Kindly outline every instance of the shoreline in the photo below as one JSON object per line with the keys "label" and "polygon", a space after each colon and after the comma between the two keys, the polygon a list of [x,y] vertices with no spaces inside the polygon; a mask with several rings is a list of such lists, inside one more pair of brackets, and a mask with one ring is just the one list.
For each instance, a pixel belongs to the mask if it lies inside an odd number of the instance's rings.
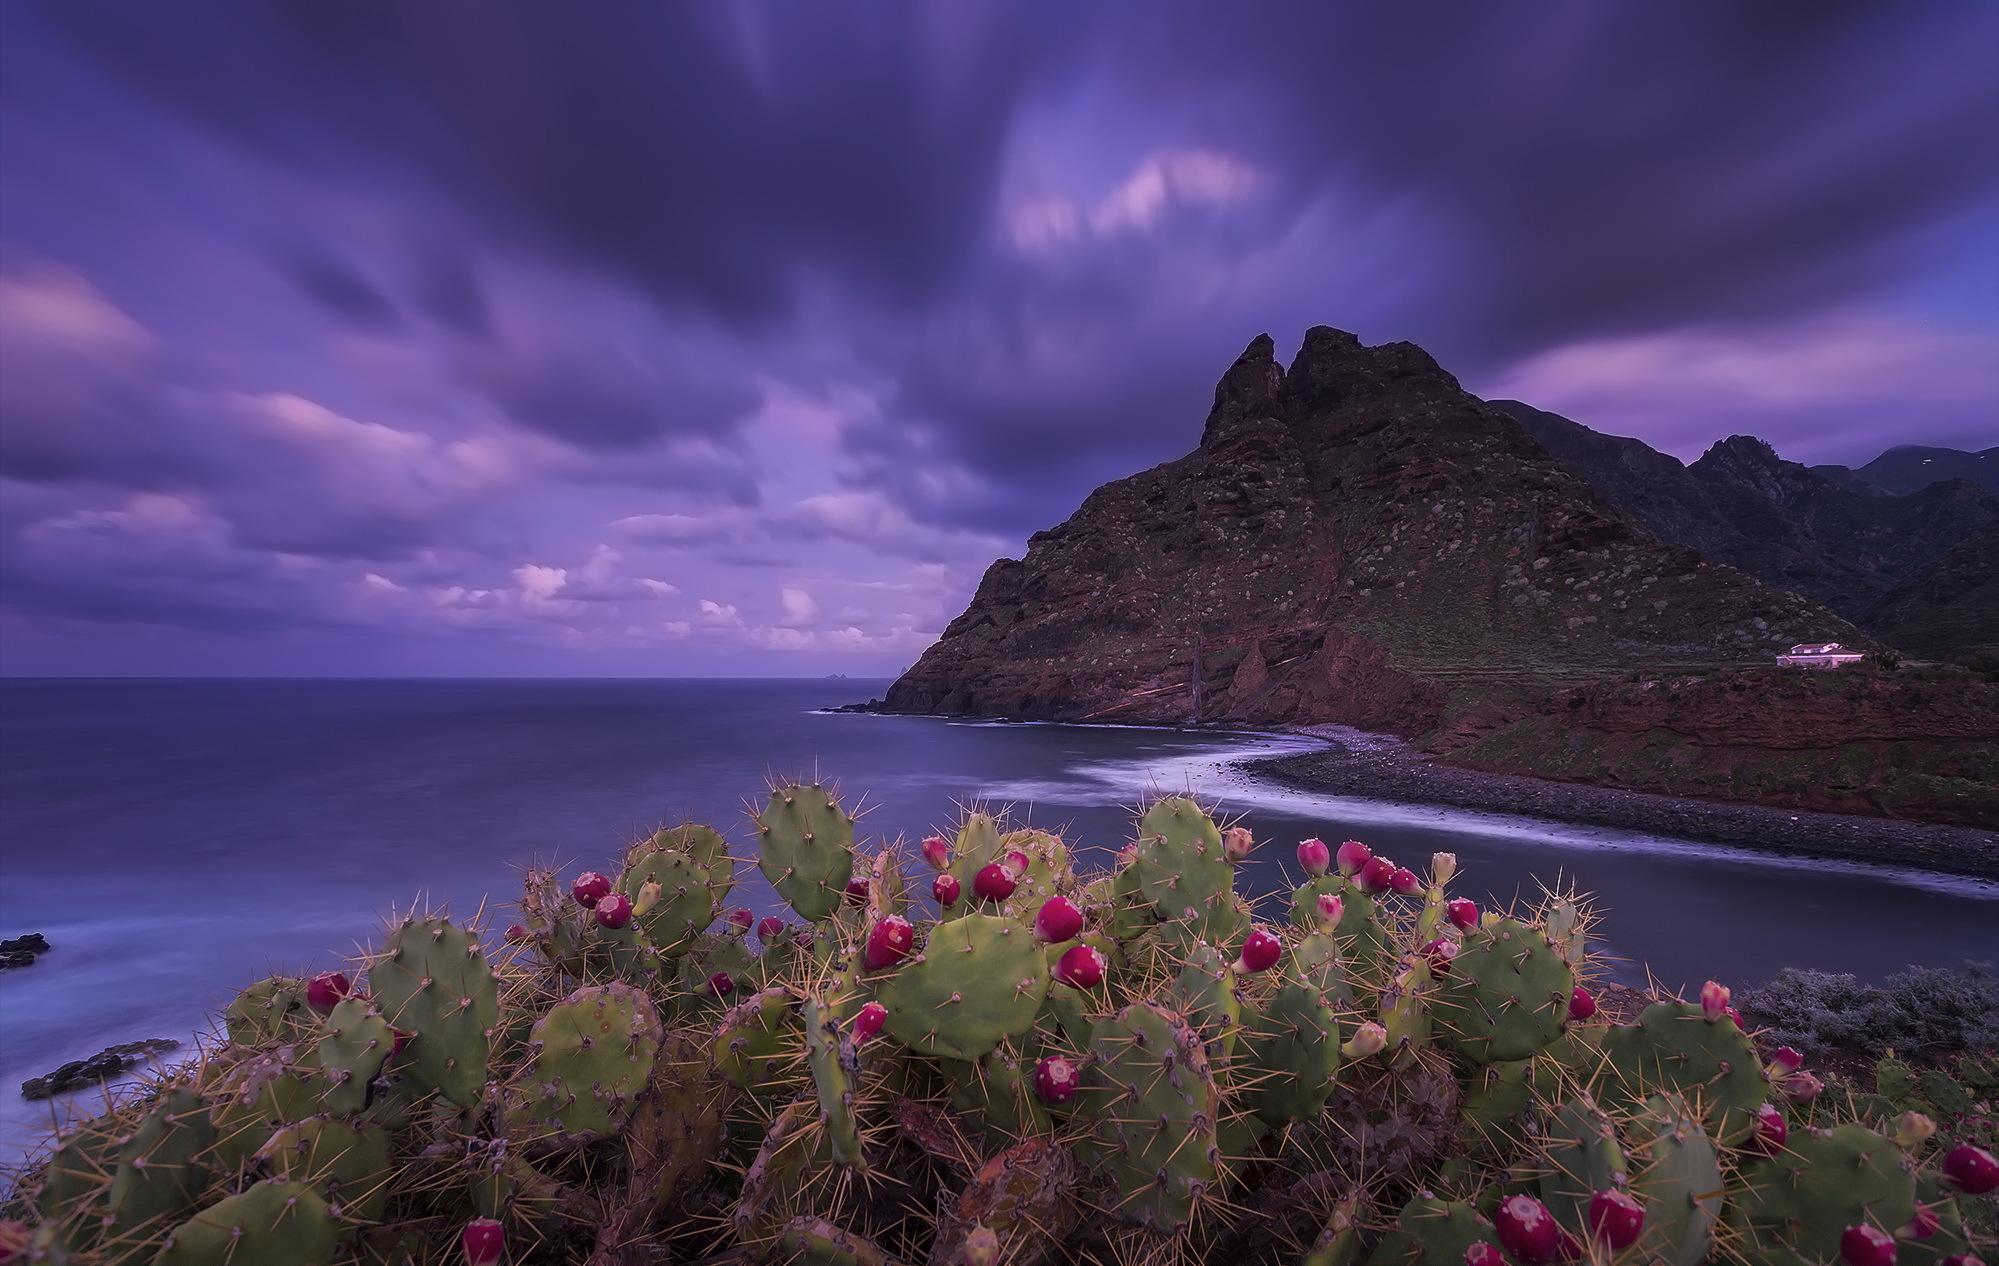
{"label": "shoreline", "polygon": [[1376,735],[1356,747],[1309,728],[1294,731],[1327,741],[1326,750],[1245,760],[1237,767],[1246,773],[1300,791],[1509,813],[1586,825],[1625,829],[1776,854],[1874,863],[1984,879],[1999,879],[1999,832],[1897,819],[1824,813],[1783,807],[1717,802],[1457,768],[1433,763],[1398,740]]}

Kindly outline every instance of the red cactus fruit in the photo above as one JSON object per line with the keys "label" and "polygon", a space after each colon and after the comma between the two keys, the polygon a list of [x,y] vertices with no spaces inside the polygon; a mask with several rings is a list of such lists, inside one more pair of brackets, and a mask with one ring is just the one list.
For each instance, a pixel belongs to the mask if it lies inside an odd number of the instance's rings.
{"label": "red cactus fruit", "polygon": [[1095,947],[1086,944],[1074,946],[1064,953],[1058,961],[1053,973],[1058,981],[1075,988],[1084,989],[1094,988],[1103,981],[1108,964],[1105,955]]}
{"label": "red cactus fruit", "polygon": [[914,929],[909,922],[898,916],[890,915],[874,923],[869,929],[863,952],[863,967],[869,971],[879,971],[899,963],[909,955],[914,945]]}
{"label": "red cactus fruit", "polygon": [[1085,921],[1082,911],[1067,898],[1059,895],[1051,898],[1042,905],[1035,918],[1035,933],[1041,941],[1051,944],[1058,944],[1074,939],[1082,930]]}
{"label": "red cactus fruit", "polygon": [[1230,827],[1222,833],[1225,857],[1232,862],[1240,862],[1246,860],[1253,850],[1255,845],[1252,833],[1245,827]]}
{"label": "red cactus fruit", "polygon": [[1725,1017],[1734,1022],[1738,1028],[1747,1031],[1747,1027],[1740,1012],[1732,1006],[1725,1008],[1723,1013]]}
{"label": "red cactus fruit", "polygon": [[727,919],[731,926],[746,934],[751,930],[755,922],[755,917],[752,911],[746,908],[739,908],[730,912]]}
{"label": "red cactus fruit", "polygon": [[870,895],[870,881],[864,877],[853,877],[847,884],[845,890],[846,904],[857,907],[866,905]]}
{"label": "red cactus fruit", "polygon": [[1896,1245],[1893,1237],[1878,1228],[1864,1223],[1846,1229],[1842,1234],[1840,1248],[1842,1260],[1850,1266],[1894,1266],[1896,1259]]}
{"label": "red cactus fruit", "polygon": [[1817,1099],[1824,1089],[1823,1081],[1811,1073],[1799,1072],[1786,1079],[1783,1086],[1785,1097],[1795,1104],[1808,1104]]}
{"label": "red cactus fruit", "polygon": [[973,886],[974,896],[981,900],[1003,901],[1010,897],[1017,888],[1017,882],[1013,873],[1006,866],[999,863],[991,863],[980,869],[975,876]]}
{"label": "red cactus fruit", "polygon": [[1968,1252],[1943,1259],[1937,1266],[1985,1266],[1984,1260],[1972,1253]]}
{"label": "red cactus fruit", "polygon": [[1300,865],[1309,875],[1318,876],[1326,874],[1331,866],[1331,851],[1323,841],[1312,837],[1297,844],[1296,856]]}
{"label": "red cactus fruit", "polygon": [[322,1014],[329,1012],[352,991],[351,983],[345,975],[336,971],[322,972],[311,978],[306,987],[306,1002],[311,1009]]}
{"label": "red cactus fruit", "polygon": [[857,1044],[865,1043],[879,1034],[885,1023],[888,1013],[885,1007],[878,1002],[871,1001],[860,1008],[850,1023],[850,1031],[853,1041]]}
{"label": "red cactus fruit", "polygon": [[767,945],[774,943],[783,933],[786,926],[783,920],[775,916],[767,916],[757,923],[757,934],[760,941]]}
{"label": "red cactus fruit", "polygon": [[1504,1201],[1495,1213],[1494,1222],[1501,1244],[1509,1255],[1524,1266],[1544,1266],[1557,1260],[1562,1251],[1564,1237],[1561,1229],[1545,1205],[1531,1196],[1517,1194]]}
{"label": "red cactus fruit", "polygon": [[1396,867],[1391,872],[1388,882],[1389,888],[1397,894],[1406,896],[1415,895],[1423,890],[1422,880],[1412,871],[1403,867]]}
{"label": "red cactus fruit", "polygon": [[1368,859],[1360,868],[1356,880],[1363,890],[1372,893],[1379,893],[1387,891],[1396,868],[1392,862],[1383,857],[1376,856]]}
{"label": "red cactus fruit", "polygon": [[598,899],[594,907],[595,920],[606,929],[617,930],[626,927],[631,921],[633,914],[633,905],[630,899],[622,893],[612,893]]}
{"label": "red cactus fruit", "polygon": [[735,983],[730,975],[726,972],[717,972],[708,979],[708,986],[711,992],[720,997],[726,996],[735,990]]}
{"label": "red cactus fruit", "polygon": [[1910,1222],[1904,1228],[1904,1232],[1911,1238],[1919,1240],[1927,1239],[1935,1235],[1941,1225],[1939,1216],[1931,1206],[1921,1203],[1916,1203]]}
{"label": "red cactus fruit", "polygon": [[1282,955],[1284,946],[1281,938],[1263,927],[1253,929],[1245,938],[1238,960],[1233,965],[1233,970],[1240,974],[1252,974],[1266,970],[1273,966]]}
{"label": "red cactus fruit", "polygon": [[1024,852],[1018,849],[1009,851],[1005,859],[1005,864],[1016,880],[1025,875],[1031,865],[1031,858]]}
{"label": "red cactus fruit", "polygon": [[1759,1155],[1774,1155],[1783,1149],[1788,1139],[1788,1123],[1782,1112],[1772,1104],[1766,1103],[1757,1108],[1754,1130],[1743,1146],[1746,1150]]}
{"label": "red cactus fruit", "polygon": [[593,909],[598,901],[611,891],[611,881],[600,872],[586,871],[578,875],[572,884],[571,893],[573,899],[580,905],[587,909]]}
{"label": "red cactus fruit", "polygon": [[1447,903],[1446,910],[1450,922],[1461,930],[1470,930],[1478,924],[1480,912],[1476,903],[1468,898],[1457,898]]}
{"label": "red cactus fruit", "polygon": [[1636,1242],[1643,1230],[1645,1219],[1645,1206],[1622,1190],[1608,1189],[1593,1193],[1588,1208],[1588,1219],[1592,1235],[1615,1252],[1620,1252]]}
{"label": "red cactus fruit", "polygon": [[480,1218],[472,1221],[465,1228],[461,1237],[461,1247],[468,1266],[497,1266],[505,1259],[505,1240],[503,1224],[499,1220]]}
{"label": "red cactus fruit", "polygon": [[1705,1018],[1711,1023],[1717,1022],[1725,1016],[1729,1008],[1730,998],[1730,989],[1714,981],[1708,981],[1703,986],[1700,993],[1700,998]]}
{"label": "red cactus fruit", "polygon": [[533,940],[531,931],[523,924],[515,923],[508,927],[504,935],[504,939],[507,943],[516,944],[523,944]]}
{"label": "red cactus fruit", "polygon": [[957,878],[947,873],[936,876],[932,883],[932,895],[940,907],[947,908],[956,904],[961,894],[961,885]]}
{"label": "red cactus fruit", "polygon": [[1586,1021],[1595,1015],[1598,1010],[1597,1001],[1589,991],[1579,986],[1573,989],[1570,1000],[1567,1015],[1569,1021],[1578,1023]]}
{"label": "red cactus fruit", "polygon": [[1802,1068],[1804,1061],[1803,1054],[1790,1046],[1781,1046],[1773,1053],[1771,1061],[1773,1071],[1780,1070],[1786,1074],[1793,1073]]}
{"label": "red cactus fruit", "polygon": [[1351,876],[1361,870],[1373,856],[1372,851],[1367,845],[1356,840],[1347,840],[1340,845],[1335,855],[1338,868],[1341,874]]}
{"label": "red cactus fruit", "polygon": [[1456,957],[1460,949],[1459,942],[1446,936],[1430,940],[1419,949],[1428,958],[1430,969],[1435,976],[1449,974],[1451,961]]}
{"label": "red cactus fruit", "polygon": [[1508,1266],[1502,1250],[1498,1246],[1486,1241],[1477,1241],[1465,1250],[1464,1261],[1465,1266]]}
{"label": "red cactus fruit", "polygon": [[1973,1195],[1982,1195],[1999,1189],[1999,1160],[1990,1152],[1970,1144],[1960,1144],[1945,1156],[1942,1167],[1945,1175],[1958,1189]]}
{"label": "red cactus fruit", "polygon": [[1057,1055],[1043,1058],[1037,1065],[1032,1075],[1032,1087],[1037,1097],[1044,1103],[1052,1105],[1066,1103],[1074,1098],[1080,1086],[1080,1071],[1074,1062],[1062,1056]]}
{"label": "red cactus fruit", "polygon": [[949,843],[941,837],[932,835],[923,839],[921,843],[921,852],[926,861],[934,869],[941,871],[949,867],[952,851]]}

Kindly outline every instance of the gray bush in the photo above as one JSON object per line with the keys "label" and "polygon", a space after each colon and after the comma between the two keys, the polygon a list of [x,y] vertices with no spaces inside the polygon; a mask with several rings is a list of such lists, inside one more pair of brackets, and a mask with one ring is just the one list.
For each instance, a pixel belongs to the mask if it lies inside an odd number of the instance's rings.
{"label": "gray bush", "polygon": [[1838,1047],[1878,1056],[1891,1048],[1899,1054],[1999,1047],[1999,984],[1988,964],[1972,963],[1961,969],[1915,968],[1891,977],[1881,986],[1863,985],[1856,976],[1787,968],[1765,985],[1745,991],[1735,1001],[1747,1017],[1765,1027],[1770,1041],[1819,1055]]}

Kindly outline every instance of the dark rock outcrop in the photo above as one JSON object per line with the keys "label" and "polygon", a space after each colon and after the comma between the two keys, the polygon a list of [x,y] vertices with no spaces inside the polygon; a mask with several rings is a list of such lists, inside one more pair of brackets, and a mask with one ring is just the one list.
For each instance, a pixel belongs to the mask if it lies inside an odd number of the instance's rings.
{"label": "dark rock outcrop", "polygon": [[150,1039],[111,1046],[88,1058],[65,1064],[45,1076],[30,1079],[22,1084],[22,1096],[29,1100],[40,1100],[110,1080],[180,1046],[180,1042],[170,1039]]}
{"label": "dark rock outcrop", "polygon": [[1817,603],[1663,542],[1565,471],[1509,414],[1470,395],[1422,349],[1405,342],[1365,348],[1352,334],[1315,326],[1287,373],[1267,335],[1256,339],[1221,379],[1198,448],[1185,458],[1096,489],[1068,521],[1031,538],[1025,559],[995,562],[966,610],[887,694],[889,711],[1075,720],[1259,724],[1333,722],[1427,737],[1451,747],[1534,711],[1553,684],[1630,671],[1770,662],[1773,651],[1802,640],[1837,640],[1870,649],[1879,644]]}

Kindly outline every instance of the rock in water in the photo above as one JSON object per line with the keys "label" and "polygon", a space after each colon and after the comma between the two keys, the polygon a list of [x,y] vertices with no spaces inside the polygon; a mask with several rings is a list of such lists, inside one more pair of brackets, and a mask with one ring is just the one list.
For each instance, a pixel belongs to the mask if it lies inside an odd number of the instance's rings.
{"label": "rock in water", "polygon": [[1067,522],[1031,537],[1025,559],[995,562],[968,608],[887,694],[887,711],[1116,722],[1269,724],[1334,722],[1457,744],[1538,709],[1559,683],[1631,670],[1770,663],[1774,652],[1802,640],[1835,640],[1867,650],[1880,644],[1820,605],[1660,541],[1575,480],[1505,412],[1469,394],[1423,350],[1405,342],[1365,348],[1353,334],[1315,326],[1287,373],[1267,335],[1254,340],[1219,383],[1199,447],[1185,458],[1096,489]]}
{"label": "rock in water", "polygon": [[30,1100],[40,1100],[114,1078],[161,1054],[179,1048],[180,1042],[169,1039],[151,1039],[111,1046],[86,1059],[68,1063],[42,1077],[30,1079],[22,1084],[23,1097]]}

